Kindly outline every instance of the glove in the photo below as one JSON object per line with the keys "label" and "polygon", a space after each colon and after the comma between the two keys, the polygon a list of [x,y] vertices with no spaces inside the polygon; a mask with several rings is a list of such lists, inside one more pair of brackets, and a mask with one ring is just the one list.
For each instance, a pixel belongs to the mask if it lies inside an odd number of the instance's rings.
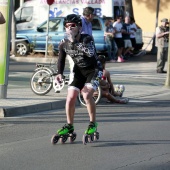
{"label": "glove", "polygon": [[99,80],[101,80],[103,75],[103,71],[98,71],[98,74],[96,78]]}

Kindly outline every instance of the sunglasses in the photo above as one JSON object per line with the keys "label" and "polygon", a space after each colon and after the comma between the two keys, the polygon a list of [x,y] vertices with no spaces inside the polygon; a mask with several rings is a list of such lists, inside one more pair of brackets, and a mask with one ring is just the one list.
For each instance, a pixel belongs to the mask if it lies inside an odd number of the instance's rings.
{"label": "sunglasses", "polygon": [[74,23],[66,23],[65,27],[67,28],[71,27],[72,28],[74,28],[78,26]]}

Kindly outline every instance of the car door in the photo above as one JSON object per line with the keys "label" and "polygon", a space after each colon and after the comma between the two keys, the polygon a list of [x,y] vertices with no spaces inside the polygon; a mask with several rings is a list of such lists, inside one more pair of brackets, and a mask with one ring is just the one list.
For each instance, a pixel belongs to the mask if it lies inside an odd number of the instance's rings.
{"label": "car door", "polygon": [[[53,18],[49,20],[49,24],[48,41],[48,46],[52,44],[55,49],[58,49],[58,45],[60,41],[60,40],[64,38],[63,26],[62,21],[63,23],[63,19],[61,18]],[[45,50],[46,46],[46,42],[47,28],[47,21],[45,22],[37,28],[37,31],[40,33],[41,31],[41,34],[38,34],[37,35],[35,39],[36,39],[36,43],[34,44],[36,44],[35,48],[41,50]]]}

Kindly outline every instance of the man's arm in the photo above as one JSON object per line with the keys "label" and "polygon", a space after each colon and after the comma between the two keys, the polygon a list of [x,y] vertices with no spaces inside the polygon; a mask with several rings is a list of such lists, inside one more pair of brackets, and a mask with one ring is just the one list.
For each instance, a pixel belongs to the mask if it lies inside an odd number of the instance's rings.
{"label": "man's arm", "polygon": [[58,73],[59,74],[63,74],[65,66],[66,53],[63,48],[63,43],[62,41],[59,45],[59,56],[57,65]]}
{"label": "man's arm", "polygon": [[169,31],[161,33],[160,28],[158,26],[156,29],[156,36],[157,38],[161,38],[166,35],[169,34]]}

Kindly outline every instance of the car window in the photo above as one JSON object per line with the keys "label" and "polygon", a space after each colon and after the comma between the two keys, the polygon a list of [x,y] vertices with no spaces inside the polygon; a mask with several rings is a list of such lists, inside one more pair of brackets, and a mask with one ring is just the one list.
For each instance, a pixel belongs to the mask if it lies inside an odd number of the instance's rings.
{"label": "car window", "polygon": [[[56,19],[54,20],[55,19],[49,21],[49,30],[50,32],[54,32],[59,31],[59,27],[60,25],[61,19]],[[47,29],[47,22],[43,24],[40,28],[41,29],[45,32]]]}
{"label": "car window", "polygon": [[102,30],[102,27],[99,20],[94,18],[92,22],[92,30]]}
{"label": "car window", "polygon": [[26,20],[31,17],[33,16],[33,7],[25,7],[21,9],[16,15],[16,19],[17,21]]}

